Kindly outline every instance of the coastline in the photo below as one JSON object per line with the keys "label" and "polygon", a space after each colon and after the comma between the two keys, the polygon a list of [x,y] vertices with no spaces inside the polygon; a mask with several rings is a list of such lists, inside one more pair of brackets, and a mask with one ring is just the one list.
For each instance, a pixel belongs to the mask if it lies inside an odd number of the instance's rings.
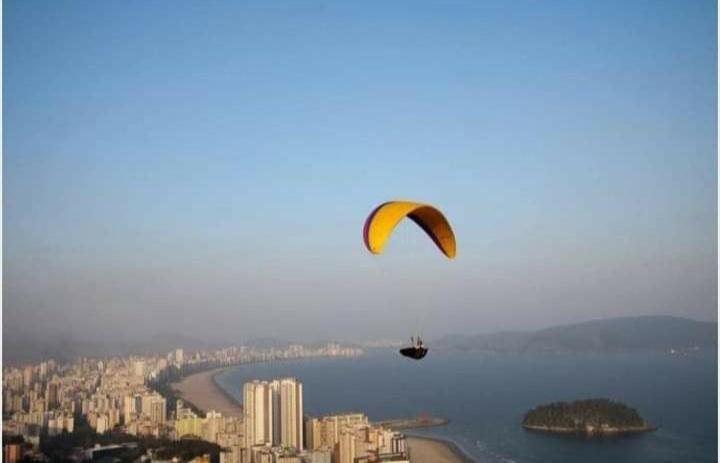
{"label": "coastline", "polygon": [[[212,410],[219,412],[226,416],[243,416],[242,405],[219,385],[216,380],[217,375],[228,369],[237,367],[239,365],[230,365],[192,374],[173,384],[170,386],[179,393],[181,399],[206,412]],[[441,438],[405,434],[411,463],[477,463],[454,442]]]}
{"label": "coastline", "polygon": [[640,427],[612,428],[595,428],[583,429],[552,426],[530,425],[522,424],[523,428],[528,431],[552,434],[576,434],[586,436],[607,436],[642,433],[654,432],[658,430],[658,427],[653,425],[648,425]]}
{"label": "coastline", "polygon": [[478,463],[472,458],[457,445],[452,441],[440,438],[415,435],[406,435],[406,440],[409,451],[410,459],[410,463]]}
{"label": "coastline", "polygon": [[171,385],[174,390],[179,393],[181,399],[191,404],[206,413],[211,410],[219,412],[226,416],[231,416],[235,417],[243,415],[242,405],[232,396],[225,391],[217,382],[215,378],[217,375],[234,366],[225,366],[188,375],[179,382]]}

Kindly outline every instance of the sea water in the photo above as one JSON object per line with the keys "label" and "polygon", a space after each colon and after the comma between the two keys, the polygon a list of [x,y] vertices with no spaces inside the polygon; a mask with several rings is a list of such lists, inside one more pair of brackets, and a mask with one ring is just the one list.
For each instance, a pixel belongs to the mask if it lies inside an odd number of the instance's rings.
{"label": "sea water", "polygon": [[[227,370],[218,376],[219,385],[242,401],[242,384],[249,380],[293,376],[303,382],[305,414],[316,415],[353,411],[366,413],[373,420],[413,416],[424,413],[450,419],[448,426],[407,432],[440,437],[453,441],[478,462],[611,462],[615,463],[670,462],[717,462],[717,354],[713,351],[676,355],[665,353],[542,355],[495,355],[478,353],[432,352],[422,361],[409,360],[392,351],[376,351],[357,359],[315,359],[248,365]],[[523,415],[529,409],[544,402],[602,397],[619,400],[638,410],[642,417],[661,428],[657,432],[615,437],[591,438],[552,435],[526,431],[521,426]]]}

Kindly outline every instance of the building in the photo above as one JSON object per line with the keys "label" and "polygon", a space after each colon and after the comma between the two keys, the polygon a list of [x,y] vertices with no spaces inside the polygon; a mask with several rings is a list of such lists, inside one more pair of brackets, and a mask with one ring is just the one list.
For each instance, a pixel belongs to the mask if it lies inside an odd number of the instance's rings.
{"label": "building", "polygon": [[184,417],[181,419],[175,421],[175,425],[176,435],[178,438],[191,437],[195,437],[200,438],[202,435],[202,431],[203,419],[197,416],[190,417]]}
{"label": "building", "polygon": [[146,393],[139,397],[139,401],[140,407],[137,406],[138,402],[137,396],[135,402],[136,410],[139,414],[148,418],[154,424],[164,424],[166,421],[166,399],[157,393]]}
{"label": "building", "polygon": [[[303,410],[303,397],[302,384],[294,378],[287,378],[273,381],[255,381],[245,384],[243,388],[246,447],[250,448],[260,446],[280,446],[301,451],[304,447]],[[250,453],[254,455],[261,455],[256,453]]]}
{"label": "building", "polygon": [[48,382],[46,390],[46,402],[49,410],[50,409],[56,408],[59,404],[58,388],[58,384],[54,382]]}
{"label": "building", "polygon": [[317,450],[307,451],[305,455],[305,463],[332,463],[333,452],[329,449],[325,449],[323,450]]}
{"label": "building", "polygon": [[407,456],[404,435],[386,428],[364,424],[343,427],[340,433],[339,442],[334,446],[335,452],[333,462],[338,463],[351,463],[385,461],[407,461]]}
{"label": "building", "polygon": [[258,446],[272,445],[272,393],[268,382],[254,381],[243,385],[243,399],[245,428],[246,446],[250,448]]}
{"label": "building", "polygon": [[74,417],[71,415],[63,415],[61,414],[48,419],[47,431],[50,436],[60,434],[63,432],[67,432],[72,433],[74,430]]}
{"label": "building", "polygon": [[305,423],[305,431],[306,445],[309,450],[315,450],[325,448],[332,448],[340,441],[340,434],[343,429],[368,424],[368,420],[367,416],[361,413],[350,413],[346,414],[330,415],[326,416],[309,418]]}
{"label": "building", "polygon": [[23,383],[26,388],[29,388],[32,384],[34,377],[34,372],[33,367],[29,366],[23,370]]}
{"label": "building", "polygon": [[3,454],[4,458],[3,457],[3,462],[8,463],[15,463],[22,458],[22,449],[21,444],[15,443],[5,445]]}
{"label": "building", "polygon": [[151,422],[158,424],[164,424],[166,421],[166,399],[160,396],[154,398],[150,405],[150,416]]}
{"label": "building", "polygon": [[135,399],[132,395],[127,395],[123,397],[123,423],[126,425],[132,422],[136,413],[135,404]]}
{"label": "building", "polygon": [[145,364],[142,360],[138,360],[133,363],[133,374],[136,376],[140,377],[144,377],[145,375]]}
{"label": "building", "polygon": [[241,456],[244,443],[242,434],[238,433],[221,433],[217,435],[217,444],[224,449],[220,454],[220,463],[242,463]]}
{"label": "building", "polygon": [[302,384],[293,378],[288,378],[277,381],[273,381],[273,385],[278,389],[279,400],[280,404],[279,425],[279,441],[276,439],[274,443],[282,446],[296,449],[302,451],[304,447],[303,412],[303,395]]}
{"label": "building", "polygon": [[335,463],[353,463],[358,453],[356,447],[356,435],[350,430],[345,430],[341,435],[338,443],[336,447],[336,454]]}

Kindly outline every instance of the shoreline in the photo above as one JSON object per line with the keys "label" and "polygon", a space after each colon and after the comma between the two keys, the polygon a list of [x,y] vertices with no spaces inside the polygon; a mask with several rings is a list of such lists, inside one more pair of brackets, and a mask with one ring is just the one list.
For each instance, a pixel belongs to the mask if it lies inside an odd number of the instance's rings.
{"label": "shoreline", "polygon": [[210,378],[212,382],[216,389],[230,401],[238,407],[242,409],[243,406],[241,402],[235,398],[232,394],[229,393],[217,382],[216,377],[222,373],[226,370],[235,367],[233,366],[229,366],[227,367],[222,367],[215,369],[213,373]]}
{"label": "shoreline", "polygon": [[[212,410],[219,412],[226,416],[243,416],[243,405],[217,383],[216,376],[229,369],[235,368],[242,365],[228,365],[188,375],[179,382],[170,385],[179,395],[181,400],[191,404],[205,412]],[[408,452],[411,463],[478,463],[454,442],[445,438],[406,434]]]}
{"label": "shoreline", "polygon": [[[206,370],[196,372],[184,377],[178,382],[171,383],[170,387],[180,395],[180,399],[192,405],[196,408],[205,413],[211,410],[223,412],[215,407],[220,406],[228,411],[227,416],[242,416],[243,412],[242,403],[217,383],[216,376],[226,370],[259,363],[263,363],[266,361],[251,361],[249,362],[237,363],[216,367]],[[277,361],[303,360],[303,358],[294,358],[292,359],[274,359]],[[203,393],[208,395],[204,397],[201,394]],[[201,391],[198,386],[203,386]]]}
{"label": "shoreline", "polygon": [[225,416],[231,416],[235,417],[243,415],[243,409],[241,404],[218,384],[215,377],[219,374],[228,369],[234,367],[234,365],[220,367],[188,375],[179,382],[170,385],[179,395],[179,399],[191,404],[205,413],[212,410],[222,413]]}
{"label": "shoreline", "polygon": [[591,437],[596,436],[601,437],[654,432],[658,430],[658,426],[649,425],[641,427],[613,428],[601,428],[590,430],[582,428],[571,428],[552,426],[528,425],[523,424],[522,426],[525,430],[533,432],[552,434],[574,434]]}
{"label": "shoreline", "polygon": [[[415,435],[406,435],[407,445],[409,449],[410,463],[478,463],[475,459],[474,459],[457,444],[450,440],[444,438]],[[413,447],[419,451],[420,455],[414,454]]]}

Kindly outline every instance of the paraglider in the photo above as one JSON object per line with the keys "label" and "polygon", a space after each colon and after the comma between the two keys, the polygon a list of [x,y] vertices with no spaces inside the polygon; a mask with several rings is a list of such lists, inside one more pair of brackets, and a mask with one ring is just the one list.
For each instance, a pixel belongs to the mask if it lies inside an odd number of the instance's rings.
{"label": "paraglider", "polygon": [[408,347],[400,349],[401,355],[418,360],[424,358],[427,353],[428,349],[423,345],[422,341],[418,335],[416,342],[411,336],[411,347]]}
{"label": "paraglider", "polygon": [[363,236],[366,247],[372,254],[382,254],[387,241],[395,228],[406,216],[422,228],[445,256],[451,259],[456,256],[456,243],[453,231],[444,215],[436,208],[427,204],[405,201],[391,201],[382,204],[372,211],[365,222]]}
{"label": "paraglider", "polygon": [[[366,247],[372,254],[381,254],[384,250],[386,244],[398,224],[406,217],[414,221],[433,241],[438,248],[447,258],[452,259],[456,256],[456,243],[454,233],[448,221],[440,210],[430,205],[406,201],[391,201],[382,204],[373,210],[365,221],[363,232],[363,240]],[[400,355],[418,360],[427,356],[428,348],[424,346],[422,340],[418,337],[411,337],[411,346],[400,349]]]}

